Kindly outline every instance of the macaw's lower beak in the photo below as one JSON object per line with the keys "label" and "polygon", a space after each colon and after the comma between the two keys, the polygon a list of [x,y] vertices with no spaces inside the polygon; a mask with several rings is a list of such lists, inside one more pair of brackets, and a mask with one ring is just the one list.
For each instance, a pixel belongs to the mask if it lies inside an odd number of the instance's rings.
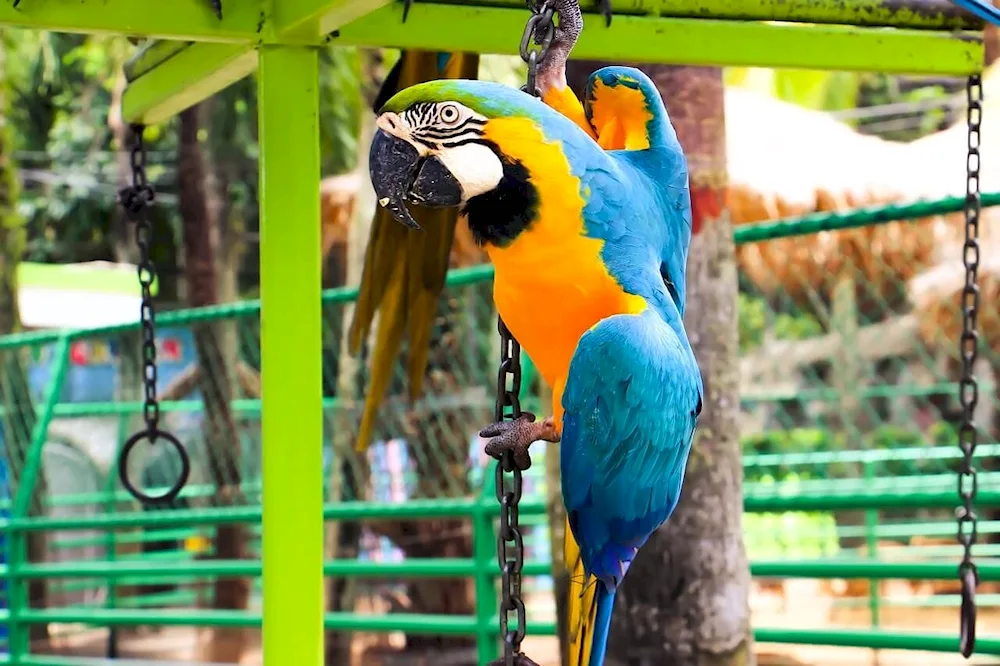
{"label": "macaw's lower beak", "polygon": [[399,222],[414,229],[421,229],[406,206],[406,202],[433,207],[448,207],[460,205],[462,198],[461,185],[442,162],[435,156],[422,157],[413,145],[378,128],[372,141],[369,163],[371,180],[379,203]]}

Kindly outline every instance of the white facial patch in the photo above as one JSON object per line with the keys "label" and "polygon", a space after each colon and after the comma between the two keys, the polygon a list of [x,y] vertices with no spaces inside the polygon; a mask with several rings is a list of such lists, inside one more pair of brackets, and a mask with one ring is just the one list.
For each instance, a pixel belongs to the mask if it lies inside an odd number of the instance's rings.
{"label": "white facial patch", "polygon": [[495,189],[503,178],[503,166],[496,154],[487,146],[477,143],[469,143],[463,145],[442,150],[436,154],[438,158],[460,183],[463,193],[462,202]]}

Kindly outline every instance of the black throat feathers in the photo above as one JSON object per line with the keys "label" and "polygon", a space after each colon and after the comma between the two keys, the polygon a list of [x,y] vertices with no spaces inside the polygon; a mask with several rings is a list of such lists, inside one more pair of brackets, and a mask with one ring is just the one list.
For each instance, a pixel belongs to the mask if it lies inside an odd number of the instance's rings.
{"label": "black throat feathers", "polygon": [[503,177],[495,189],[470,199],[464,209],[470,230],[476,243],[480,245],[491,244],[500,247],[506,247],[521,233],[529,227],[535,218],[538,210],[538,192],[531,182],[527,169],[518,161],[504,157],[494,145],[487,144],[499,157],[503,166]]}

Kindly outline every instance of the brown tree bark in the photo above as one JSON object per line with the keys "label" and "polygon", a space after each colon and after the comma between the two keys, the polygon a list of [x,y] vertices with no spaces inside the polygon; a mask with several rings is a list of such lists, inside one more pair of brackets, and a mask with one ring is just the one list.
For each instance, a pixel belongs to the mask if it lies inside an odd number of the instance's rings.
{"label": "brown tree bark", "polygon": [[[219,288],[216,267],[216,256],[219,240],[213,213],[218,213],[218,206],[209,206],[209,196],[214,196],[213,190],[206,182],[208,174],[198,137],[202,105],[196,105],[181,113],[179,139],[179,206],[182,219],[185,282],[188,306],[199,307],[219,303]],[[199,386],[204,405],[203,433],[211,478],[218,491],[218,502],[232,503],[240,493],[239,440],[231,409],[232,384],[221,360],[224,349],[224,337],[219,323],[199,325],[194,331],[196,353],[201,370]],[[242,657],[244,638],[242,630],[216,629],[208,633],[200,658],[207,661],[238,663]],[[249,589],[247,581],[240,579],[217,579],[214,584],[214,608],[242,610],[248,605]],[[216,525],[215,559],[242,559],[244,554],[245,531],[241,525]]]}
{"label": "brown tree bark", "polygon": [[[742,467],[738,433],[737,282],[730,216],[723,206],[727,179],[722,71],[714,68],[644,66],[663,96],[689,163],[694,232],[688,264],[687,329],[702,371],[705,389],[704,404],[679,506],[674,514],[640,551],[618,595],[607,655],[607,666],[746,666],[754,664],[749,605],[750,574],[742,534]],[[570,65],[569,84],[577,90],[599,63],[575,62]]]}

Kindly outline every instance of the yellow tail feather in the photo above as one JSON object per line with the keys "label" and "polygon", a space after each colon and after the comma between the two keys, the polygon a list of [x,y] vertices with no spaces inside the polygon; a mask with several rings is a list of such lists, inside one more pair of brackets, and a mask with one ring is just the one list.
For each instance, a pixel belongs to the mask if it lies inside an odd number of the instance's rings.
{"label": "yellow tail feather", "polygon": [[597,587],[593,579],[586,580],[580,552],[567,520],[564,543],[564,563],[569,576],[566,606],[568,641],[563,661],[564,666],[585,666],[589,664],[597,606],[596,592]]}

